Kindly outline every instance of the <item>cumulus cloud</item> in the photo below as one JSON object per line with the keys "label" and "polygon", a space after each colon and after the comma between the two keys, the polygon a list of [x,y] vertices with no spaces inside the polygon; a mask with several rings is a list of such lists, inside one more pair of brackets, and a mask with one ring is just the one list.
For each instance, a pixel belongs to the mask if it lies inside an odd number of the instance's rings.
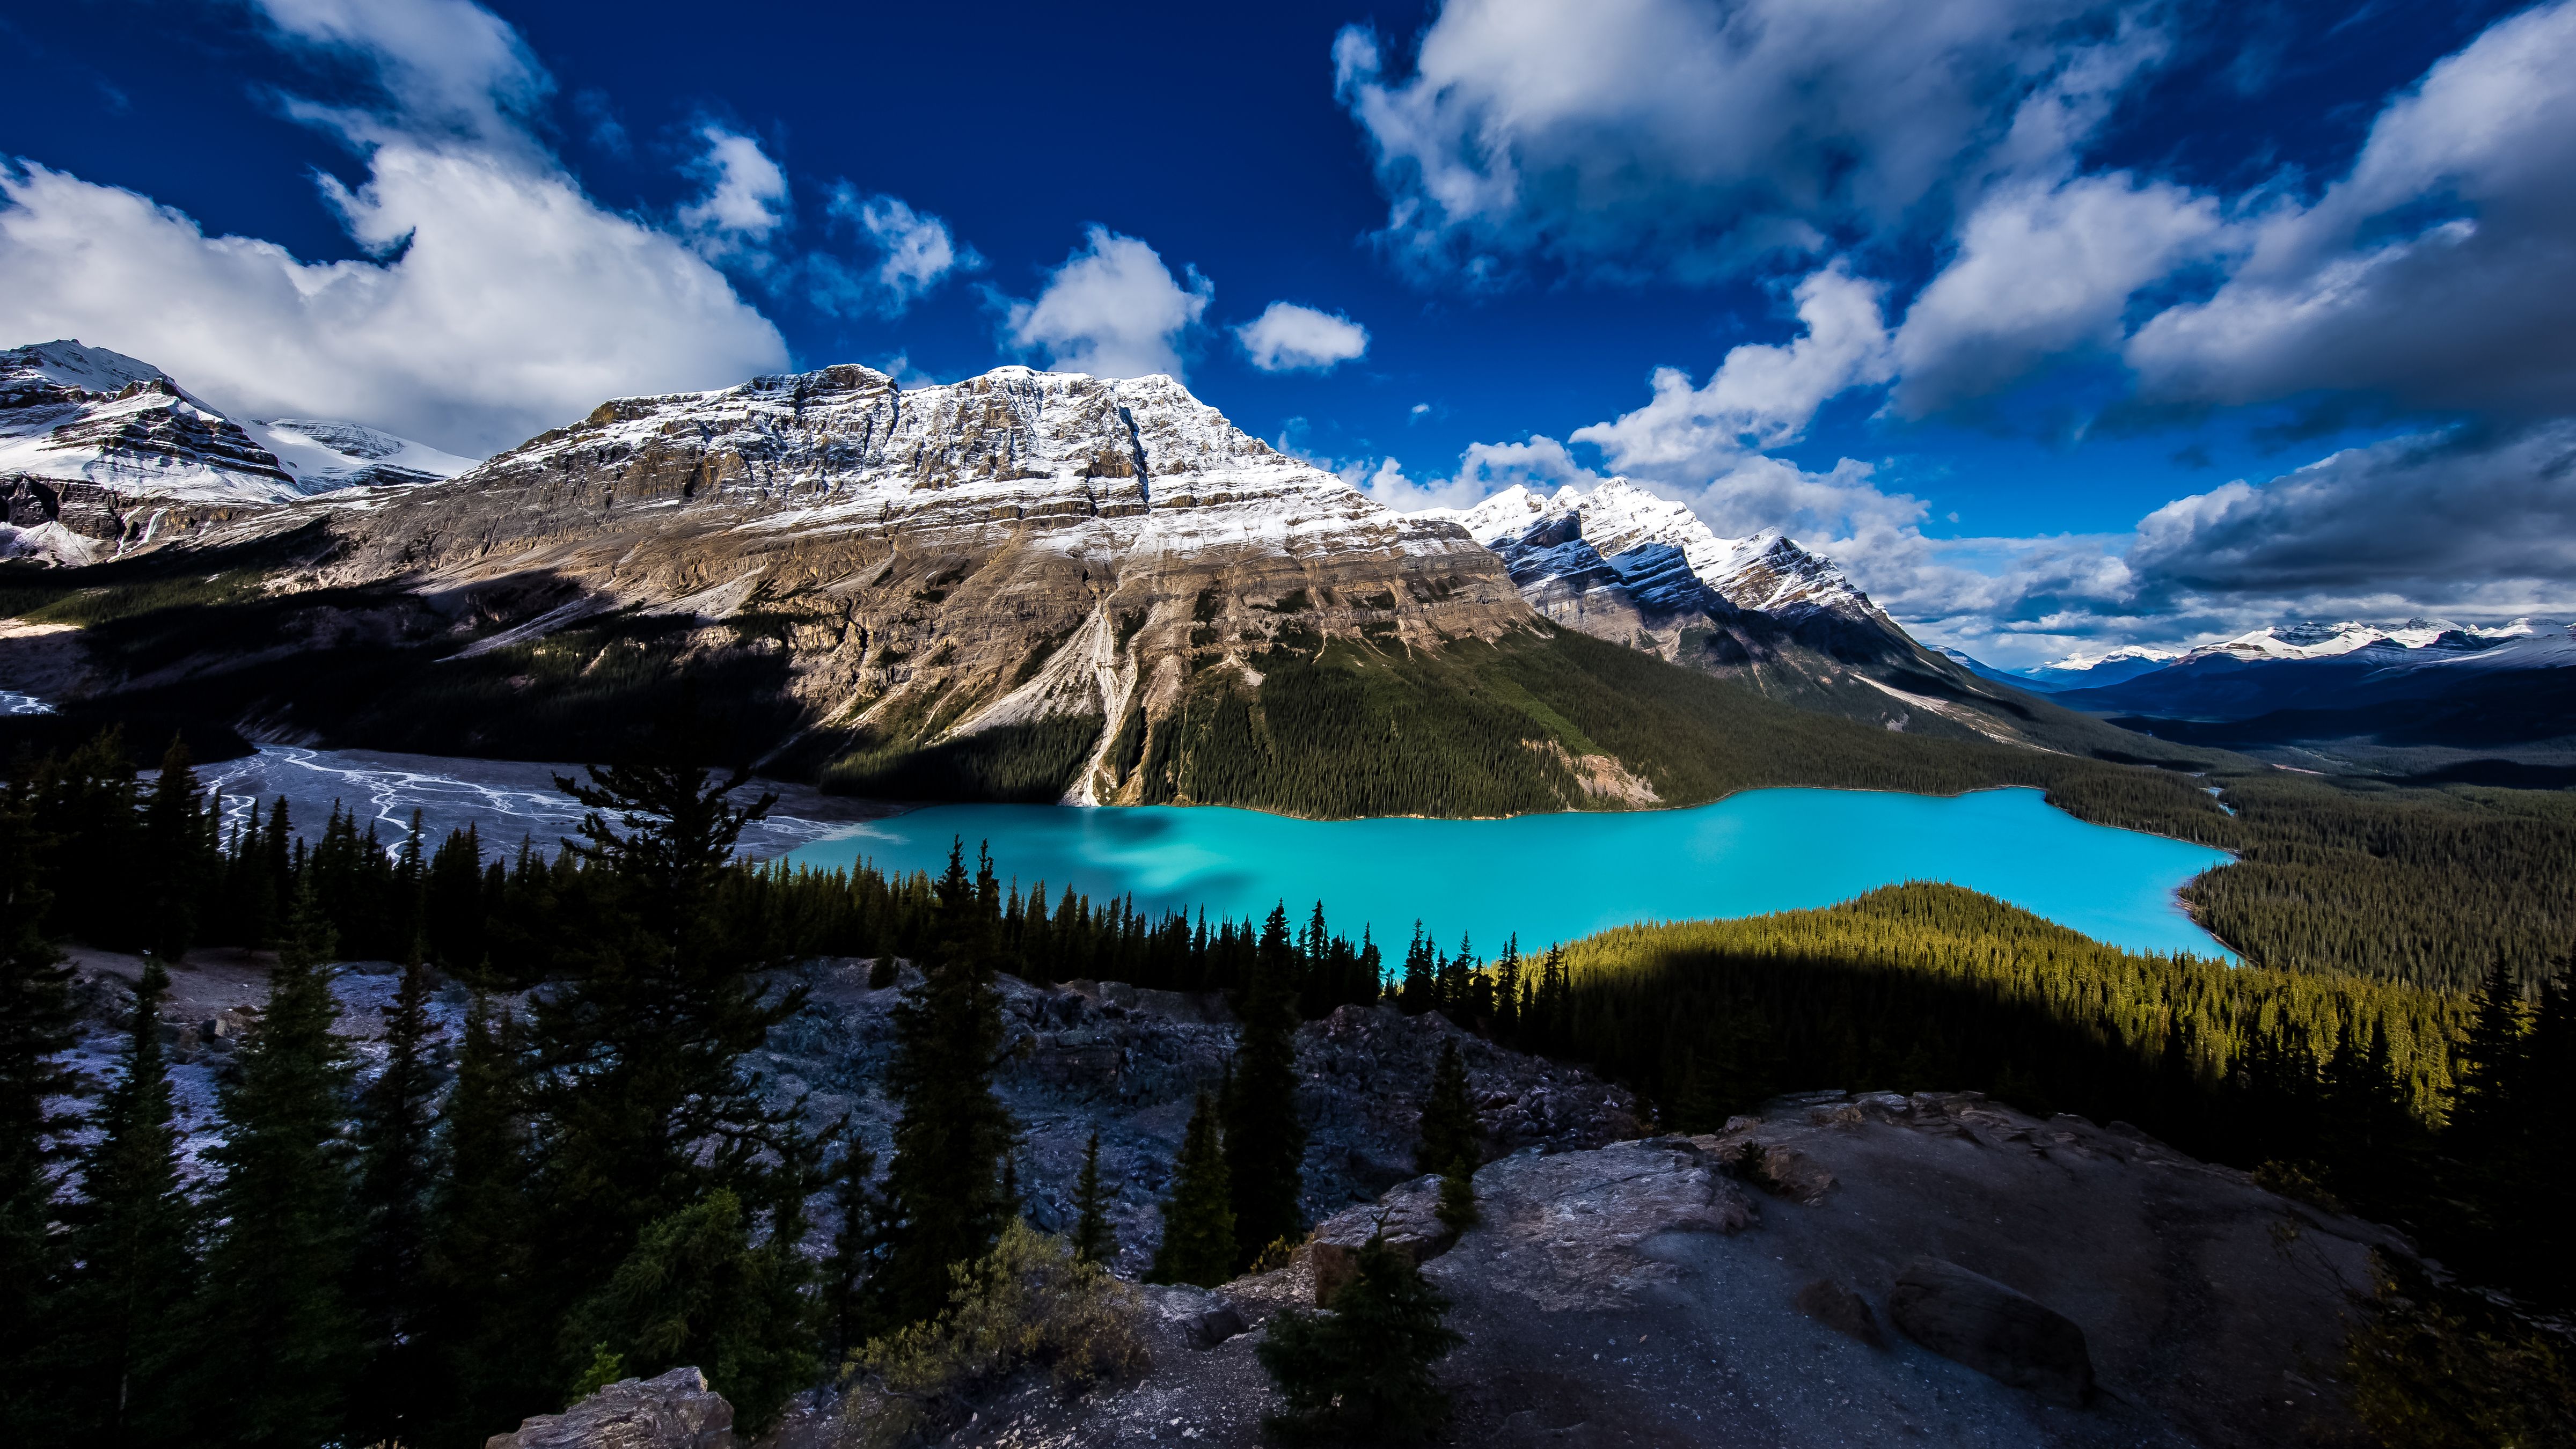
{"label": "cumulus cloud", "polygon": [[555,85],[513,26],[469,0],[254,0],[257,15],[276,37],[293,47],[350,59],[371,76],[382,95],[381,105],[366,109],[332,109],[307,101],[289,102],[295,113],[331,124],[360,141],[445,136],[518,152],[536,152],[528,123]]}
{"label": "cumulus cloud", "polygon": [[681,231],[700,252],[713,260],[748,258],[761,267],[770,262],[766,249],[774,236],[790,223],[787,175],[753,138],[714,124],[705,124],[697,132],[706,149],[687,169],[708,188],[700,199],[682,206],[676,215]]}
{"label": "cumulus cloud", "polygon": [[370,248],[401,249],[391,260],[305,263],[274,243],[236,236],[207,237],[186,215],[141,196],[26,163],[0,172],[0,336],[75,337],[151,361],[228,411],[357,419],[469,455],[493,451],[577,416],[609,396],[721,385],[786,362],[780,335],[682,242],[600,209],[564,176],[531,173],[475,152],[386,144],[373,155],[368,185],[335,197],[351,235]]}
{"label": "cumulus cloud", "polygon": [[1033,301],[1005,301],[1004,336],[1010,347],[1044,354],[1051,370],[1120,378],[1160,374],[1181,378],[1185,371],[1181,345],[1200,320],[1213,295],[1213,284],[1191,267],[1185,287],[1146,242],[1096,225],[1088,228],[1085,245],[1068,256]]}
{"label": "cumulus cloud", "polygon": [[1892,394],[1899,411],[1916,416],[1936,412],[2016,381],[2045,359],[2086,348],[2114,350],[2124,341],[2123,316],[2131,296],[2186,261],[2209,255],[2225,243],[2217,201],[2171,184],[2116,174],[2019,182],[1988,193],[1962,223],[1952,259],[1910,305],[1891,349],[1899,379]]}
{"label": "cumulus cloud", "polygon": [[1853,0],[1825,7],[1799,0],[1610,0],[1574,7],[1543,0],[1448,0],[1423,36],[1410,74],[1396,74],[1373,31],[1345,28],[1335,43],[1337,93],[1364,132],[1390,205],[1385,240],[1419,274],[1483,283],[1509,276],[1527,256],[1545,256],[1580,272],[1703,280],[1778,253],[1810,254],[1854,235],[1902,228],[1921,204],[1947,205],[1951,187],[2058,146],[2107,111],[2107,96],[2161,52],[2160,38],[2108,0],[2068,5],[2052,0]]}
{"label": "cumulus cloud", "polygon": [[1674,367],[1658,368],[1651,379],[1653,397],[1646,405],[1615,420],[1575,430],[1571,440],[1598,446],[1614,468],[1666,479],[1706,479],[1753,453],[1795,441],[1825,401],[1850,387],[1887,381],[1892,367],[1878,284],[1855,276],[1839,261],[1802,279],[1792,294],[1803,333],[1786,344],[1745,344],[1732,348],[1705,385],[1694,387],[1688,374]]}
{"label": "cumulus cloud", "polygon": [[349,417],[464,453],[485,453],[582,414],[608,396],[721,385],[787,362],[780,334],[682,239],[597,205],[524,128],[525,116],[552,86],[509,26],[463,0],[268,0],[261,10],[278,39],[365,64],[383,98],[367,112],[301,110],[362,146],[370,175],[357,189],[318,181],[349,235],[377,259],[310,264],[259,238],[206,235],[190,217],[140,196],[26,161],[0,161],[0,337],[76,337],[154,362],[221,407],[249,414]]}
{"label": "cumulus cloud", "polygon": [[1370,339],[1365,328],[1343,316],[1284,301],[1274,301],[1253,321],[1234,330],[1249,361],[1260,371],[1326,370],[1364,356]]}
{"label": "cumulus cloud", "polygon": [[2309,206],[2284,200],[2244,222],[2246,259],[2211,297],[2171,307],[2139,328],[2125,350],[2150,397],[2224,404],[2263,401],[2321,388],[2379,394],[2401,405],[2527,417],[2576,410],[2576,187],[2576,83],[2576,3],[2560,0],[2501,20],[2382,109],[2352,169]]}
{"label": "cumulus cloud", "polygon": [[871,313],[886,317],[897,317],[955,273],[980,270],[986,262],[974,248],[957,241],[947,222],[889,195],[863,195],[846,180],[835,186],[826,210],[834,222],[848,227],[875,253],[875,261],[855,266],[825,252],[807,258],[808,298],[823,311],[843,315]]}

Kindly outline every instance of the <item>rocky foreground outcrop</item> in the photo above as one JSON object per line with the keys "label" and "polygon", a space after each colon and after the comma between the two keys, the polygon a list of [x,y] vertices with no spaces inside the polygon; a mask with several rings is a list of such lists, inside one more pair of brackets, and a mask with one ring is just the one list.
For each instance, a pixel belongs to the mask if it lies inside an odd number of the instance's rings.
{"label": "rocky foreground outcrop", "polygon": [[489,1437],[484,1449],[737,1449],[731,1404],[710,1389],[702,1373],[695,1367],[681,1367],[648,1380],[628,1379],[615,1382],[557,1415],[530,1417],[515,1431]]}
{"label": "rocky foreground outcrop", "polygon": [[[2353,1430],[2335,1371],[2373,1250],[2406,1251],[2391,1233],[2256,1189],[2243,1173],[2199,1163],[2121,1125],[2032,1118],[1974,1095],[1829,1094],[1783,1100],[1713,1136],[1636,1139],[1592,1150],[1515,1152],[1476,1174],[1483,1221],[1452,1240],[1429,1215],[1429,1180],[1325,1222],[1291,1268],[1209,1292],[1155,1289],[1154,1371],[1137,1385],[1066,1406],[1035,1390],[991,1403],[955,1443],[996,1446],[1255,1445],[1274,1402],[1253,1354],[1273,1313],[1313,1302],[1334,1243],[1384,1223],[1456,1305],[1450,1320],[1468,1339],[1439,1369],[1459,1408],[1452,1441],[1482,1445],[2256,1445],[2349,1442]],[[1247,1328],[1211,1344],[1209,1314],[1229,1309]]]}

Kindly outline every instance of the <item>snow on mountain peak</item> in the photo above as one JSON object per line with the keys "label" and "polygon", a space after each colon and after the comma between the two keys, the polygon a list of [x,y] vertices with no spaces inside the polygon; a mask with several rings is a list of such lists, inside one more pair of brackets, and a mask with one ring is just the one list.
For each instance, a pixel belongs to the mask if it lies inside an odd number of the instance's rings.
{"label": "snow on mountain peak", "polygon": [[1716,535],[1688,505],[1657,495],[1621,477],[1613,477],[1586,491],[1569,484],[1544,498],[1522,484],[1509,486],[1468,509],[1427,509],[1413,516],[1457,522],[1485,546],[1505,556],[1516,579],[1528,587],[1549,576],[1563,577],[1606,565],[1643,605],[1664,610],[1688,608],[1697,591],[1707,590],[1738,609],[1793,614],[1822,609],[1861,618],[1876,609],[1837,567],[1772,529],[1735,539]]}
{"label": "snow on mountain peak", "polygon": [[75,340],[62,339],[0,352],[0,390],[6,390],[11,380],[40,378],[60,386],[85,392],[115,394],[135,382],[168,381],[167,375],[152,365],[109,349],[89,347]]}

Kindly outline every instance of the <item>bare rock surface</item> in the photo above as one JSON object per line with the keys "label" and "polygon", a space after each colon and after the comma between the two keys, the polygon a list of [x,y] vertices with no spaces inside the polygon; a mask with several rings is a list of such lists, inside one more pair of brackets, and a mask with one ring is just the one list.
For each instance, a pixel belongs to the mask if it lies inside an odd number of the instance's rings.
{"label": "bare rock surface", "polygon": [[[1160,1239],[1159,1207],[1198,1089],[1216,1087],[1234,1045],[1234,1023],[1221,994],[1168,992],[1086,980],[1044,988],[1001,977],[1008,1048],[995,1085],[1023,1132],[1017,1172],[1033,1224],[1047,1231],[1068,1231],[1074,1222],[1073,1190],[1090,1133],[1099,1132],[1102,1181],[1114,1189],[1111,1217],[1120,1245],[1118,1271],[1140,1276]],[[1345,1008],[1298,1031],[1299,1110],[1310,1131],[1303,1171],[1305,1215],[1318,1223],[1415,1177],[1416,1124],[1443,1041],[1457,1038],[1490,1150],[1593,1148],[1637,1133],[1639,1112],[1632,1095],[1582,1070],[1519,1054],[1462,1031],[1437,1014],[1410,1016],[1382,1006]],[[782,1096],[810,1092],[808,1115],[819,1127],[847,1114],[884,1158],[896,1109],[880,1088],[894,1046],[890,1009],[917,972],[905,965],[889,987],[870,988],[870,961],[833,959],[809,963],[791,975],[813,991],[806,1009],[774,1030],[759,1065]]]}
{"label": "bare rock surface", "polygon": [[[1781,1100],[1709,1137],[1639,1139],[1590,1150],[1521,1152],[1486,1164],[1475,1177],[1483,1219],[1425,1264],[1469,1342],[1439,1366],[1459,1411],[1445,1441],[1483,1445],[2223,1446],[2354,1442],[2336,1382],[2350,1295],[2367,1290],[2370,1250],[2406,1251],[2389,1232],[2270,1195],[2233,1170],[2202,1164],[2129,1130],[2063,1117],[2045,1122],[1970,1095],[1830,1094]],[[1138,1385],[1065,1406],[1037,1393],[996,1404],[955,1442],[999,1447],[1257,1443],[1274,1401],[1254,1354],[1274,1313],[1313,1302],[1316,1254],[1310,1245],[1289,1268],[1216,1290],[1155,1289],[1154,1372]],[[2080,1406],[2044,1380],[2018,1386],[1883,1324],[1930,1326],[1902,1301],[1901,1284],[1939,1279],[1954,1311],[1971,1296],[2048,1316],[2076,1334],[2095,1388]],[[1805,1163],[1787,1192],[1745,1169],[1750,1142],[1769,1160]],[[1195,1324],[1220,1303],[1252,1326],[1210,1346]],[[1391,1219],[1428,1185],[1412,1181],[1383,1203]],[[1324,1235],[1344,1236],[1366,1209],[1326,1221]]]}
{"label": "bare rock surface", "polygon": [[652,1379],[626,1379],[611,1384],[559,1414],[527,1418],[516,1431],[489,1437],[484,1449],[736,1449],[732,1406],[712,1390],[698,1368],[681,1366]]}

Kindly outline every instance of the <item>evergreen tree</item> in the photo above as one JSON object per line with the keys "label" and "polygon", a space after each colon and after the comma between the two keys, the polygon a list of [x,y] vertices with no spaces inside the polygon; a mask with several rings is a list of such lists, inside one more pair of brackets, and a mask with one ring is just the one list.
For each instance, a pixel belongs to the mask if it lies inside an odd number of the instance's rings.
{"label": "evergreen tree", "polygon": [[431,1194],[422,1265],[421,1370],[431,1387],[422,1397],[441,1406],[425,1441],[439,1445],[478,1446],[491,1429],[556,1403],[551,1358],[543,1349],[553,1325],[541,1321],[531,1279],[532,1176],[528,1098],[515,1021],[496,1016],[488,999],[478,991],[466,1014],[453,1083],[444,1104],[438,1173]]}
{"label": "evergreen tree", "polygon": [[883,1247],[884,1204],[874,1188],[875,1156],[863,1143],[855,1127],[845,1120],[840,1129],[841,1148],[830,1175],[837,1220],[830,1256],[822,1266],[819,1305],[825,1342],[835,1364],[857,1349],[864,1340],[864,1288]]}
{"label": "evergreen tree", "polygon": [[1437,952],[1423,931],[1422,923],[1417,919],[1404,962],[1397,995],[1401,1010],[1409,1015],[1418,1014],[1437,1007],[1439,993]]}
{"label": "evergreen tree", "polygon": [[1216,1101],[1202,1089],[1187,1128],[1181,1152],[1175,1162],[1171,1193],[1162,1206],[1163,1234],[1148,1275],[1149,1281],[1214,1287],[1233,1278],[1238,1259],[1236,1222],[1226,1157],[1220,1144]]}
{"label": "evergreen tree", "polygon": [[308,887],[298,892],[259,1027],[240,1053],[238,1078],[224,1085],[219,1100],[226,1140],[211,1153],[225,1172],[211,1199],[209,1216],[219,1224],[207,1254],[195,1402],[205,1442],[258,1449],[301,1449],[339,1437],[352,1380],[363,1358],[363,1333],[344,1293],[356,1242],[350,1141],[345,1127],[350,1073],[345,1046],[330,1030],[337,1011],[325,977],[333,938]]}
{"label": "evergreen tree", "polygon": [[793,1109],[767,1104],[741,1060],[805,999],[801,988],[771,997],[752,976],[756,965],[716,908],[717,887],[744,827],[767,814],[773,795],[742,807],[728,803],[744,774],[717,783],[706,768],[689,762],[685,734],[666,731],[651,754],[635,762],[591,768],[587,784],[558,776],[558,785],[587,807],[563,866],[571,890],[556,910],[563,959],[577,973],[562,989],[535,1001],[532,1032],[542,1185],[539,1262],[558,1312],[598,1286],[627,1254],[644,1224],[682,1210],[724,1187],[755,1211],[787,1212],[815,1185],[812,1147],[795,1134]]}
{"label": "evergreen tree", "polygon": [[2524,1118],[2525,1012],[2518,986],[2501,956],[2494,963],[2477,999],[2469,1032],[2455,1052],[2461,1064],[2455,1073],[2458,1089],[2446,1144],[2467,1157],[2478,1158],[2509,1153]]}
{"label": "evergreen tree", "polygon": [[169,980],[158,959],[147,958],[133,1004],[131,1042],[124,1075],[102,1100],[93,1119],[101,1137],[82,1157],[80,1202],[72,1213],[72,1255],[78,1262],[57,1318],[62,1389],[73,1423],[69,1439],[98,1445],[139,1446],[179,1442],[183,1406],[172,1388],[183,1350],[182,1332],[195,1273],[191,1206],[181,1186],[172,1096],[160,1037],[159,1004]]}
{"label": "evergreen tree", "polygon": [[582,1362],[605,1352],[618,1358],[623,1374],[650,1378],[682,1364],[700,1367],[715,1390],[734,1404],[739,1428],[755,1434],[769,1427],[792,1394],[811,1384],[820,1373],[803,1285],[806,1273],[792,1233],[773,1231],[766,1242],[756,1244],[741,1200],[720,1188],[701,1201],[650,1224],[605,1286],[575,1309],[564,1330],[567,1362]]}
{"label": "evergreen tree", "polygon": [[935,888],[940,958],[917,986],[905,992],[892,1012],[897,1047],[885,1083],[900,1106],[887,1182],[889,1241],[885,1261],[871,1284],[871,1302],[881,1327],[927,1320],[947,1301],[951,1266],[983,1257],[1008,1219],[999,1175],[1015,1134],[1010,1116],[992,1092],[990,1077],[1003,1046],[999,1003],[988,973],[992,935],[982,889],[963,870],[961,841]]}
{"label": "evergreen tree", "polygon": [[1447,1175],[1463,1167],[1470,1173],[1481,1164],[1480,1127],[1469,1091],[1468,1078],[1455,1035],[1445,1038],[1435,1064],[1432,1085],[1420,1111],[1416,1171]]}
{"label": "evergreen tree", "polygon": [[74,1085],[56,1058],[73,1040],[73,1017],[68,990],[69,973],[41,929],[51,901],[44,887],[47,848],[32,791],[13,783],[0,798],[0,1420],[32,1433],[48,1421],[53,1393],[33,1367],[51,1339],[49,1299],[63,1261],[53,1226],[54,1171],[64,1152],[63,1135],[73,1124],[50,1104]]}
{"label": "evergreen tree", "polygon": [[1297,1240],[1304,1227],[1299,1201],[1306,1132],[1296,1112],[1295,1030],[1298,1023],[1294,987],[1295,959],[1283,906],[1275,906],[1263,929],[1241,1005],[1238,1045],[1223,1103],[1224,1151],[1233,1210],[1238,1266],[1249,1267],[1274,1243]]}
{"label": "evergreen tree", "polygon": [[197,906],[209,850],[200,813],[202,796],[184,740],[174,735],[165,753],[144,812],[143,853],[137,874],[144,896],[141,941],[145,948],[169,962],[178,962],[194,940],[197,927]]}
{"label": "evergreen tree", "polygon": [[1508,1042],[1516,1039],[1520,1028],[1520,1008],[1522,988],[1521,960],[1515,935],[1508,939],[1505,949],[1497,961],[1494,978],[1494,1034],[1501,1040]]}
{"label": "evergreen tree", "polygon": [[1448,1302],[1409,1259],[1373,1236],[1357,1255],[1356,1276],[1336,1293],[1328,1315],[1289,1309],[1274,1317],[1256,1353],[1289,1407],[1276,1426],[1293,1431],[1330,1430],[1368,1443],[1417,1438],[1447,1418],[1450,1403],[1433,1378],[1432,1365],[1465,1340],[1445,1324]]}
{"label": "evergreen tree", "polygon": [[386,1063],[361,1100],[357,1210],[361,1227],[352,1293],[372,1355],[357,1396],[359,1435],[366,1443],[416,1438],[423,1370],[421,1363],[422,1260],[425,1248],[431,1174],[430,1137],[436,1080],[427,1052],[436,1036],[428,1017],[430,973],[415,949],[392,1005],[384,1008]]}
{"label": "evergreen tree", "polygon": [[1119,1247],[1107,1213],[1109,1197],[1101,1182],[1098,1168],[1099,1136],[1095,1128],[1087,1141],[1084,1163],[1076,1184],[1075,1201],[1077,1220],[1071,1240],[1072,1250],[1081,1261],[1107,1265],[1115,1262]]}

